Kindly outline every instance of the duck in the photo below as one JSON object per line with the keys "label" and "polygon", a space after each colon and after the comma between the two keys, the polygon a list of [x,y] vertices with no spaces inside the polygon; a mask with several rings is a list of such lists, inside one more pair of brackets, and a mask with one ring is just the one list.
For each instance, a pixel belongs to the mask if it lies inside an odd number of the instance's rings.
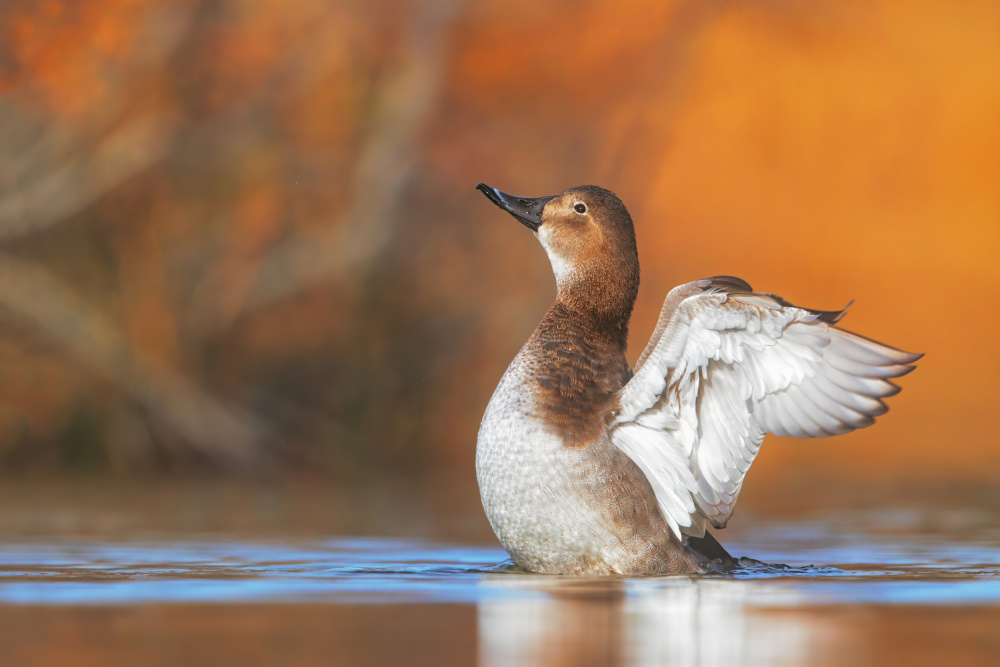
{"label": "duck", "polygon": [[713,276],[677,286],[667,294],[651,337],[632,368],[626,360],[629,322],[639,288],[640,270],[633,222],[625,205],[612,191],[593,185],[573,187],[557,195],[532,198],[514,196],[480,182],[476,189],[534,233],[549,258],[556,283],[556,299],[508,367],[487,405],[478,433],[475,462],[482,505],[494,533],[517,567],[533,573],[582,576],[698,574],[727,571],[740,565],[708,530],[727,527],[747,473],[768,433],[799,438],[829,437],[869,426],[888,409],[884,400],[901,390],[892,380],[911,372],[922,355],[906,352],[843,329],[838,324],[847,310],[825,311],[799,307],[774,294],[754,291],[746,281],[732,276]]}

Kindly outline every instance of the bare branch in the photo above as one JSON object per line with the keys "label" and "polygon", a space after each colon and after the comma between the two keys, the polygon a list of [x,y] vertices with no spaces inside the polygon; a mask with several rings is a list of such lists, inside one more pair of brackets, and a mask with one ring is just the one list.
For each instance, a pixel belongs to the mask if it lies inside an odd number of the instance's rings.
{"label": "bare branch", "polygon": [[165,154],[167,149],[167,126],[163,120],[151,115],[131,122],[101,142],[92,156],[68,160],[26,189],[10,193],[0,199],[0,243],[33,233],[57,223],[78,212],[131,176],[153,164]]}
{"label": "bare branch", "polygon": [[249,414],[206,393],[188,379],[168,370],[151,368],[133,355],[126,339],[112,323],[78,298],[65,286],[43,269],[5,254],[0,254],[0,306],[39,329],[46,336],[60,345],[94,373],[114,382],[145,408],[148,414],[204,454],[226,465],[252,466],[262,454],[263,426]]}
{"label": "bare branch", "polygon": [[415,169],[413,145],[438,93],[444,60],[445,33],[454,14],[455,0],[424,0],[410,24],[404,56],[383,86],[379,109],[372,120],[351,189],[354,199],[347,211],[321,234],[293,238],[271,252],[261,269],[259,280],[243,308],[259,307],[325,280],[357,277],[368,270],[392,238],[399,218],[397,209]]}

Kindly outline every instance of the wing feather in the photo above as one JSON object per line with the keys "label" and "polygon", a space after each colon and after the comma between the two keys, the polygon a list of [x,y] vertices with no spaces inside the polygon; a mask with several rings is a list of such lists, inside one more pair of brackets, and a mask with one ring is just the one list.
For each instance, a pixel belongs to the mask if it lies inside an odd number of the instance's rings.
{"label": "wing feather", "polygon": [[882,400],[900,391],[890,380],[910,372],[919,355],[904,352],[834,326],[844,311],[815,311],[796,307],[773,294],[753,293],[749,285],[738,279],[724,276],[683,285],[672,290],[665,301],[657,327],[630,380],[619,393],[619,408],[609,430],[613,442],[638,464],[652,484],[659,506],[674,534],[702,537],[708,524],[724,528],[732,513],[746,474],[755,459],[766,433],[804,438],[843,434],[869,425],[888,409]]}

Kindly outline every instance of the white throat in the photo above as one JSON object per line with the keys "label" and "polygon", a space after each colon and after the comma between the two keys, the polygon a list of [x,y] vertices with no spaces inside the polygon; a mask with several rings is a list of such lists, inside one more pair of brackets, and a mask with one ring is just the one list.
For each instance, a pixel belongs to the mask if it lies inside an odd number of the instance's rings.
{"label": "white throat", "polygon": [[556,281],[557,286],[557,290],[561,293],[566,290],[573,281],[576,276],[577,270],[573,263],[554,252],[551,246],[551,228],[543,224],[536,233],[536,236],[545,250],[550,261]]}

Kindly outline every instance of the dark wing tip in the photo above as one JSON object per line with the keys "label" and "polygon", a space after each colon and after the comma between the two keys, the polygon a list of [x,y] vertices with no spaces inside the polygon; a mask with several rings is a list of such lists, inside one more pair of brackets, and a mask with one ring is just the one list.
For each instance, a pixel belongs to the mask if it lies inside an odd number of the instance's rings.
{"label": "dark wing tip", "polygon": [[706,279],[709,283],[707,289],[713,288],[717,291],[725,293],[752,293],[753,289],[747,282],[735,276],[723,275],[709,277]]}
{"label": "dark wing tip", "polygon": [[829,311],[823,311],[810,309],[806,309],[811,313],[817,315],[817,320],[831,324],[835,324],[841,320],[846,315],[847,311],[853,304],[854,300],[852,299],[845,307],[839,310]]}
{"label": "dark wing tip", "polygon": [[771,293],[761,293],[779,303],[783,307],[789,307],[804,310],[816,316],[816,320],[830,324],[835,324],[841,320],[846,314],[847,310],[853,305],[854,300],[851,300],[844,308],[837,310],[818,310],[795,305],[779,296]]}

